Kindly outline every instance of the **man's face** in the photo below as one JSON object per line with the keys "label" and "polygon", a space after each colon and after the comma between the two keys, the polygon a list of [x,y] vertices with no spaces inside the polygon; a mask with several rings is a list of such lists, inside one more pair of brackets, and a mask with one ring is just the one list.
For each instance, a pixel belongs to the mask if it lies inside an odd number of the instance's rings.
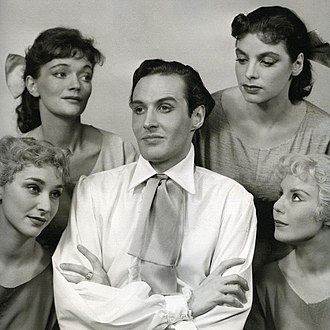
{"label": "man's face", "polygon": [[135,88],[132,95],[132,101],[130,105],[133,111],[132,120],[132,126],[139,148],[141,155],[159,172],[163,172],[175,165],[185,158],[189,151],[193,134],[196,129],[197,116],[195,110],[190,118],[184,92],[185,88],[185,82],[177,74],[166,75],[155,74],[141,78]]}

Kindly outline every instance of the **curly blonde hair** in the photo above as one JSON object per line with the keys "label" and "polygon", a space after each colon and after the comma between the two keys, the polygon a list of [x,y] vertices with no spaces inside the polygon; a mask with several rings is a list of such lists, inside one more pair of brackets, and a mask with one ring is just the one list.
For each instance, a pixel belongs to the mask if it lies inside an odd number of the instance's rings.
{"label": "curly blonde hair", "polygon": [[299,154],[289,154],[281,157],[277,169],[277,174],[282,181],[287,175],[293,175],[306,182],[310,177],[315,182],[319,190],[319,203],[316,212],[316,218],[322,221],[330,217],[330,156],[323,154],[309,154],[305,155]]}
{"label": "curly blonde hair", "polygon": [[22,171],[27,165],[33,165],[37,167],[52,166],[58,170],[59,175],[62,179],[64,184],[69,181],[69,160],[70,152],[61,148],[53,146],[52,144],[46,141],[42,141],[29,138],[6,136],[0,139],[0,186],[4,186],[8,182],[12,182],[16,173]]}

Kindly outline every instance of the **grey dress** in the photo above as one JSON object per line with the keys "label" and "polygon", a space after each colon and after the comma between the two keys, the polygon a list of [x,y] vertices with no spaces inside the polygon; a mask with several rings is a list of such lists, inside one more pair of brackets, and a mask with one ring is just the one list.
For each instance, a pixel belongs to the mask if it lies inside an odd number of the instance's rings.
{"label": "grey dress", "polygon": [[274,147],[265,149],[251,147],[244,142],[232,131],[222,106],[222,97],[223,91],[219,91],[212,95],[216,103],[215,107],[202,128],[195,133],[194,141],[196,156],[196,164],[234,179],[243,185],[248,191],[254,195],[258,221],[257,243],[254,261],[254,270],[258,271],[259,267],[268,262],[282,257],[288,252],[287,247],[275,240],[273,236],[274,228],[272,210],[274,202],[278,199],[280,182],[274,173],[274,169],[281,156],[288,153],[330,153],[330,115],[321,109],[306,101],[307,110],[304,118],[295,134],[286,142]]}
{"label": "grey dress", "polygon": [[51,260],[49,260],[49,265],[33,278],[26,282],[16,287],[8,288],[0,285],[0,330],[52,330],[59,329],[56,320],[53,297],[52,267]]}
{"label": "grey dress", "polygon": [[256,289],[256,295],[254,299],[253,306],[244,329],[247,330],[328,330],[330,327],[330,297],[321,301],[314,303],[308,303],[301,299],[291,287],[287,281],[279,267],[277,261],[267,265],[262,272],[258,275]]}

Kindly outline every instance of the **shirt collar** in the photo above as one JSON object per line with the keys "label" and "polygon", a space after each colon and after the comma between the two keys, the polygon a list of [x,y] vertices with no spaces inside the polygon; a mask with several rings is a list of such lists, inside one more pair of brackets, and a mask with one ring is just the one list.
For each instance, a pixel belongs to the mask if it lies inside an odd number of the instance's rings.
{"label": "shirt collar", "polygon": [[[192,194],[195,194],[194,168],[194,148],[191,144],[190,150],[186,157],[180,162],[163,173],[165,174],[187,191]],[[129,186],[129,190],[134,188],[156,174],[158,174],[148,161],[140,155],[130,184]]]}

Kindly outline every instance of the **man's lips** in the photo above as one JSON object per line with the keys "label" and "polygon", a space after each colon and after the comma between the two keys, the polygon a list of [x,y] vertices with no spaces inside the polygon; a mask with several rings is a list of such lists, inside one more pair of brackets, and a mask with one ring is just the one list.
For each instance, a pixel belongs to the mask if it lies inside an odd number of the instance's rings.
{"label": "man's lips", "polygon": [[144,136],[140,139],[142,140],[147,141],[152,141],[156,140],[163,139],[163,136],[155,134],[149,134]]}

